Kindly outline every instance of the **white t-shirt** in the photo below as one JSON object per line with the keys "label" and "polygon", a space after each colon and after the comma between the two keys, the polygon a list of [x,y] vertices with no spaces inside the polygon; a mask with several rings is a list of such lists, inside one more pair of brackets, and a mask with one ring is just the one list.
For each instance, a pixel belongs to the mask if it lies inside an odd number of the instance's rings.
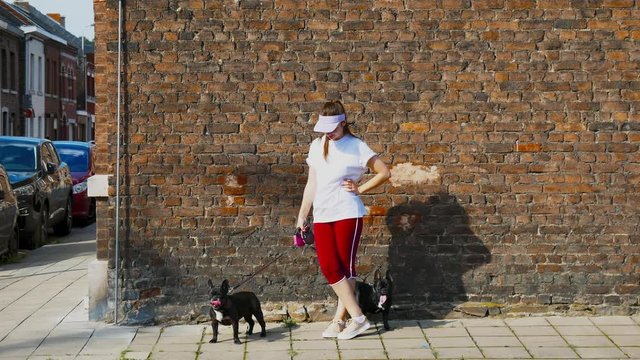
{"label": "white t-shirt", "polygon": [[350,179],[357,183],[367,171],[367,163],[375,154],[364,141],[350,135],[346,134],[338,140],[329,142],[328,156],[326,162],[323,154],[324,136],[316,139],[311,143],[307,160],[308,165],[315,169],[316,177],[316,191],[313,203],[313,217],[315,223],[323,223],[352,218],[359,218],[366,215],[366,210],[360,198],[354,193],[345,190],[340,186],[344,180]]}

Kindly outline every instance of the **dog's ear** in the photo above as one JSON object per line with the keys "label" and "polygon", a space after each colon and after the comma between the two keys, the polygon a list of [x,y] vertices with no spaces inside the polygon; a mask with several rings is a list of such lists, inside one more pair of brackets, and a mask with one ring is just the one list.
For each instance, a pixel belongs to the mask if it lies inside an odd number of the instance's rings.
{"label": "dog's ear", "polygon": [[385,277],[388,281],[393,282],[393,278],[392,278],[390,270],[387,270],[386,273]]}
{"label": "dog's ear", "polygon": [[220,288],[220,292],[223,294],[227,294],[229,290],[229,284],[227,279],[224,279],[222,283]]}
{"label": "dog's ear", "polygon": [[208,279],[208,286],[213,289],[214,287],[213,283],[212,283],[211,279]]}
{"label": "dog's ear", "polygon": [[374,283],[377,283],[380,279],[381,278],[380,271],[379,269],[376,269],[374,273]]}

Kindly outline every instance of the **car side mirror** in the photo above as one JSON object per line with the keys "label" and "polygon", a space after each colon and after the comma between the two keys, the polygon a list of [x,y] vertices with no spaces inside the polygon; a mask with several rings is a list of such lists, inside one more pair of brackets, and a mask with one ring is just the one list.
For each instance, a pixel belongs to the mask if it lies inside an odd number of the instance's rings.
{"label": "car side mirror", "polygon": [[49,174],[53,174],[55,172],[57,168],[56,164],[48,162],[46,164],[46,173]]}

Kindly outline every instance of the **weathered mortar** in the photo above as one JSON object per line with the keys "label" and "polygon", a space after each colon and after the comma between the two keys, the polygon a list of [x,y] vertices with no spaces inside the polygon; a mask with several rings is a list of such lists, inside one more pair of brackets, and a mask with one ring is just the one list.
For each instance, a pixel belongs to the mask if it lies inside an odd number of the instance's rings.
{"label": "weathered mortar", "polygon": [[[196,319],[207,299],[206,279],[239,281],[282,251],[292,251],[248,284],[268,306],[321,304],[331,296],[310,252],[303,255],[288,248],[306,176],[305,159],[315,113],[326,99],[342,99],[359,135],[394,168],[394,179],[383,188],[363,198],[370,211],[362,243],[359,271],[364,275],[379,265],[390,269],[396,281],[397,302],[404,308],[444,314],[435,304],[480,301],[532,307],[580,305],[603,309],[637,309],[640,294],[639,197],[640,15],[637,1],[535,0],[386,0],[338,1],[268,0],[212,1],[125,1],[122,225],[123,306],[131,321]],[[98,173],[114,173],[115,151],[117,0],[95,0],[96,28]],[[98,258],[113,260],[114,198],[98,205]]]}

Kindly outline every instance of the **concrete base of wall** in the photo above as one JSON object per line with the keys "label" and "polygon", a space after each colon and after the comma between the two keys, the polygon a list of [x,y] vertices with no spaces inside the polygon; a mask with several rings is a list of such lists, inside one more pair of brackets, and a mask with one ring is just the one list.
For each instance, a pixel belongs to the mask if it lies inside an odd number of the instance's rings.
{"label": "concrete base of wall", "polygon": [[102,260],[94,260],[89,264],[88,269],[89,295],[89,320],[95,321],[103,320],[107,312],[108,308],[108,261]]}

